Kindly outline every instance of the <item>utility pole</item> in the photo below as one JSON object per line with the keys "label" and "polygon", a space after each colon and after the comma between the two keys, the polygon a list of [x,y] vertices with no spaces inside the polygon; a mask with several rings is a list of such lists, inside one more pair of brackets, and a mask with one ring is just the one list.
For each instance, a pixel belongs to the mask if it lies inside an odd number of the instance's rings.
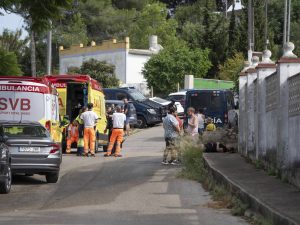
{"label": "utility pole", "polygon": [[50,20],[50,28],[47,34],[47,69],[46,71],[47,75],[51,75],[51,71],[52,59],[52,23]]}
{"label": "utility pole", "polygon": [[251,62],[253,49],[254,35],[253,25],[254,25],[253,13],[252,0],[248,0],[248,60],[250,64]]}
{"label": "utility pole", "polygon": [[291,12],[291,0],[288,0],[288,11],[287,26],[287,42],[291,41],[290,40],[290,26]]}
{"label": "utility pole", "polygon": [[268,38],[268,0],[265,0],[265,50],[269,49],[268,48],[269,41]]}
{"label": "utility pole", "polygon": [[286,41],[287,35],[287,8],[288,0],[283,0],[285,1],[284,10],[284,24],[283,39],[283,45],[285,44],[287,40]]}

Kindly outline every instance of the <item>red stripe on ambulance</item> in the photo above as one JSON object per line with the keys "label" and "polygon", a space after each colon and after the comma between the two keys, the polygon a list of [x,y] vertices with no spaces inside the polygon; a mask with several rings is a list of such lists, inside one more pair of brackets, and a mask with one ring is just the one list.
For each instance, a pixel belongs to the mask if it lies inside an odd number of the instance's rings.
{"label": "red stripe on ambulance", "polygon": [[14,85],[8,84],[0,84],[0,91],[8,91],[23,92],[27,92],[44,93],[49,93],[49,88],[45,86],[40,86],[26,85],[22,85],[12,84]]}

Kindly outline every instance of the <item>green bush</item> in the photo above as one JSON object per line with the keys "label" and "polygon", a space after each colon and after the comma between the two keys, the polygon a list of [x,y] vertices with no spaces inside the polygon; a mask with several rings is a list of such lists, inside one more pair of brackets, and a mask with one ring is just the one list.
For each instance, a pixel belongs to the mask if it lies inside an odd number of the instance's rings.
{"label": "green bush", "polygon": [[183,168],[181,174],[184,178],[200,181],[202,181],[204,177],[203,158],[203,150],[197,142],[193,140],[189,137],[185,137],[181,139],[181,140],[177,145],[176,147],[179,151],[181,155],[181,159],[183,164]]}

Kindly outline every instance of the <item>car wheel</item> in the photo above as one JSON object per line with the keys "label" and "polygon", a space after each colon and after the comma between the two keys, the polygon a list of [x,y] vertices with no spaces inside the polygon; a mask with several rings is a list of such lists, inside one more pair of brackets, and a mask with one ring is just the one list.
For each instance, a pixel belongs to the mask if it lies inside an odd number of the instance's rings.
{"label": "car wheel", "polygon": [[10,166],[8,166],[6,172],[5,177],[6,175],[5,181],[1,183],[0,184],[0,193],[5,194],[9,193],[11,188],[12,176],[12,174]]}
{"label": "car wheel", "polygon": [[95,153],[98,153],[99,145],[98,140],[96,140],[95,143]]}
{"label": "car wheel", "polygon": [[137,128],[141,128],[139,129],[144,128],[148,125],[147,124],[146,119],[142,116],[138,116],[137,119]]}
{"label": "car wheel", "polygon": [[59,173],[47,173],[46,175],[46,179],[47,183],[57,183],[59,177]]}

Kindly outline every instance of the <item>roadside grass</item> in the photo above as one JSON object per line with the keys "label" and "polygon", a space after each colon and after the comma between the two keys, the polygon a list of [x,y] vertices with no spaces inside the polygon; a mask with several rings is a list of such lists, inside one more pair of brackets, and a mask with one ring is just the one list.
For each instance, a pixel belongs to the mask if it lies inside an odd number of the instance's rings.
{"label": "roadside grass", "polygon": [[225,208],[230,210],[232,215],[237,216],[241,216],[245,218],[250,224],[257,225],[268,225],[270,224],[268,220],[260,219],[256,216],[248,217],[245,216],[245,212],[249,209],[249,205],[243,202],[238,196],[233,193],[231,193],[230,189],[223,185],[216,182],[213,177],[208,171],[205,164],[203,157],[203,152],[204,148],[200,140],[198,143],[189,137],[183,137],[181,141],[177,143],[176,147],[181,156],[183,167],[179,174],[180,177],[193,180],[200,182],[205,189],[210,192],[212,197],[213,201],[208,203],[206,206],[211,208],[220,209]]}

